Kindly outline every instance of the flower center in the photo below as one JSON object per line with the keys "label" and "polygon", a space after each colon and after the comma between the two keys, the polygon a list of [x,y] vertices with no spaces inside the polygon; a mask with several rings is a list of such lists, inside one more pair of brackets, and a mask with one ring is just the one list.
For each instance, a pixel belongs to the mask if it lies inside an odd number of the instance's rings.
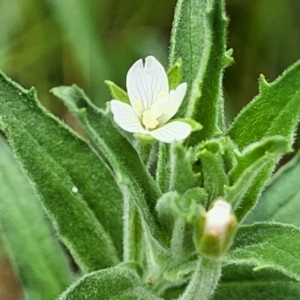
{"label": "flower center", "polygon": [[146,130],[151,130],[156,128],[159,124],[158,120],[157,119],[153,117],[151,108],[150,110],[149,108],[148,110],[144,111],[142,115],[142,124],[145,126]]}

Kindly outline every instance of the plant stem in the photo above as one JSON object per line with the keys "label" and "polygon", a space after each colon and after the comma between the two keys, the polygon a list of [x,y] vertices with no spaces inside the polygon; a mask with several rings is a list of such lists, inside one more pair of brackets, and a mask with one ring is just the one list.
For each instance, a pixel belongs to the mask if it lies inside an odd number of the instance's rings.
{"label": "plant stem", "polygon": [[136,148],[138,152],[141,159],[145,166],[147,166],[149,162],[151,152],[153,148],[154,144],[154,142],[153,141],[149,141],[139,140],[137,138],[136,144]]}
{"label": "plant stem", "polygon": [[211,260],[205,258],[199,259],[195,272],[192,277],[185,291],[177,300],[209,300],[213,294],[219,280],[221,276],[221,267],[222,261],[217,261]]}
{"label": "plant stem", "polygon": [[161,143],[160,142],[159,149],[158,159],[156,177],[156,181],[162,192],[166,192],[168,189],[168,184],[169,176],[168,172],[169,172],[168,168],[170,167],[168,166],[169,160],[169,146],[165,144]]}
{"label": "plant stem", "polygon": [[135,204],[131,200],[131,194],[128,189],[126,185],[122,186],[122,190],[124,198],[123,226],[123,262],[132,261],[138,261],[139,257],[139,251],[140,247],[139,246],[141,238],[141,224],[139,224],[139,216]]}

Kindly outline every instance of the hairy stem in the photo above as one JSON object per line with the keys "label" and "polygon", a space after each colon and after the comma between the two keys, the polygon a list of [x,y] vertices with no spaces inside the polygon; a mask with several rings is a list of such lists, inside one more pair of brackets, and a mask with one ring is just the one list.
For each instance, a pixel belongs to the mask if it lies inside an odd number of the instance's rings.
{"label": "hairy stem", "polygon": [[205,258],[201,258],[198,262],[195,272],[192,277],[185,291],[177,300],[194,300],[198,299],[205,300],[209,300],[213,294],[217,286],[217,284],[221,276],[221,261],[217,261],[211,260]]}

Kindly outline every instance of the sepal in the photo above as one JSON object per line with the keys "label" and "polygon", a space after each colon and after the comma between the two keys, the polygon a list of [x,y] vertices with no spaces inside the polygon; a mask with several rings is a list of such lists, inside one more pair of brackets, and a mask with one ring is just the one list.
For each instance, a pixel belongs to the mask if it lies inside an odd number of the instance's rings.
{"label": "sepal", "polygon": [[194,236],[194,241],[198,252],[205,257],[210,259],[217,260],[221,258],[225,253],[231,243],[235,230],[237,224],[235,216],[232,212],[232,208],[230,203],[219,197],[214,203],[211,209],[210,209],[205,213],[200,214],[195,227]]}
{"label": "sepal", "polygon": [[182,75],[182,59],[180,58],[178,58],[174,65],[168,70],[167,74],[170,90],[174,89],[180,84]]}
{"label": "sepal", "polygon": [[174,121],[180,121],[185,123],[191,126],[192,130],[192,132],[198,131],[202,129],[204,127],[201,124],[190,118],[178,118],[176,119],[171,120]]}
{"label": "sepal", "polygon": [[105,80],[105,83],[108,88],[110,91],[111,95],[113,99],[119,100],[125,103],[130,104],[129,98],[127,93],[121,88],[114,83],[114,82],[107,80]]}

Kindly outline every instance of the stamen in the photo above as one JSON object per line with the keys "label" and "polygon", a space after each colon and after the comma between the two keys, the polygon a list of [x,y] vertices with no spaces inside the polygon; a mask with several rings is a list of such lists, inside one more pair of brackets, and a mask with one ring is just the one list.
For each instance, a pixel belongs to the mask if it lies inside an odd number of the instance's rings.
{"label": "stamen", "polygon": [[159,123],[156,118],[153,118],[152,114],[151,109],[144,111],[142,115],[143,115],[142,119],[142,123],[145,127],[147,130],[151,130],[156,128],[159,124]]}

